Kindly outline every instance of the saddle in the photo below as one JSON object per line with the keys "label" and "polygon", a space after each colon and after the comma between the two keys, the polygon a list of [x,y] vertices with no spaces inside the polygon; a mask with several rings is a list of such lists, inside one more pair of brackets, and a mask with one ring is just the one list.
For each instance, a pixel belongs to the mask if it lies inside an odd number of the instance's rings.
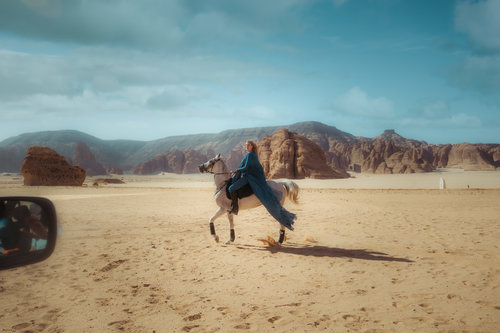
{"label": "saddle", "polygon": [[[247,197],[253,194],[253,192],[249,184],[248,184],[244,186],[236,191],[236,192],[238,199],[243,199],[241,198]],[[226,180],[226,196],[228,199],[232,199],[228,190],[231,185],[232,185],[234,179],[230,178]]]}

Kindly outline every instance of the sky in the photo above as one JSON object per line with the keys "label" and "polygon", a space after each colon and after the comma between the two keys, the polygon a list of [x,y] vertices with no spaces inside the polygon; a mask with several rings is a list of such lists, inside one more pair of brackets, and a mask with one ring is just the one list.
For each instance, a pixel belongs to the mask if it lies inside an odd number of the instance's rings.
{"label": "sky", "polygon": [[153,140],[176,135],[215,133],[229,129],[287,125],[302,121],[320,121],[356,136],[375,137],[391,128],[404,137],[436,144],[468,142],[473,143],[500,143],[500,0],[205,0],[0,0],[0,140],[27,132],[69,129],[81,131],[102,139]]}

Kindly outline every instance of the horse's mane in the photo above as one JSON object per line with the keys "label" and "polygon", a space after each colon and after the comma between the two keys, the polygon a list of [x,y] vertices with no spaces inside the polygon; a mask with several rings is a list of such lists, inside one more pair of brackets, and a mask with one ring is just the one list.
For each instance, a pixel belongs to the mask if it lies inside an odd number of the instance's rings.
{"label": "horse's mane", "polygon": [[223,170],[221,171],[226,172],[228,169],[225,162],[222,158],[223,157],[218,157],[220,158],[216,161],[220,161],[222,163],[223,169]]}

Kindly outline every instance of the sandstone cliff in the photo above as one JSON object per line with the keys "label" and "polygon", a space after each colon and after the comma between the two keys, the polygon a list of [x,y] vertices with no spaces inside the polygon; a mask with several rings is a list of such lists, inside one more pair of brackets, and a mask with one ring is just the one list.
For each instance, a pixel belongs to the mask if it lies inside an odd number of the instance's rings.
{"label": "sandstone cliff", "polygon": [[259,159],[264,168],[265,173],[267,178],[287,178],[291,179],[312,178],[348,178],[349,176],[344,170],[336,170],[327,165],[324,151],[316,144],[305,137],[289,131],[285,129],[280,129],[271,136],[266,137],[258,143],[258,151]]}
{"label": "sandstone cliff", "polygon": [[499,165],[500,160],[499,155],[500,147],[491,147],[488,145],[473,145],[465,143],[453,145],[449,152],[447,167],[456,168],[473,171],[480,170],[495,170]]}
{"label": "sandstone cliff", "polygon": [[181,174],[194,173],[198,173],[198,166],[208,160],[207,156],[197,151],[192,150],[188,150],[184,152],[179,150],[157,155],[155,157],[145,162],[139,164],[134,167],[132,171],[135,174],[139,174],[143,175],[152,174],[163,172],[167,172]]}
{"label": "sandstone cliff", "polygon": [[465,144],[451,145],[430,145],[422,141],[411,140],[401,137],[393,130],[386,130],[382,135],[373,139],[361,138],[356,141],[344,142],[333,140],[329,146],[326,154],[329,165],[337,168],[359,172],[388,174],[395,173],[416,173],[433,171],[437,168],[462,168],[466,170],[495,170],[499,165],[499,155],[500,145]]}
{"label": "sandstone cliff", "polygon": [[63,156],[58,154],[50,148],[41,146],[33,146],[28,149],[23,163],[21,168],[21,172],[24,178],[24,185],[29,186],[81,186],[85,180],[86,174],[84,169],[80,167],[70,165]]}
{"label": "sandstone cliff", "polygon": [[74,155],[72,160],[73,164],[81,167],[86,170],[86,174],[89,176],[101,175],[105,175],[107,173],[105,169],[101,164],[97,162],[93,154],[87,145],[83,142],[80,141],[76,143],[75,148]]}

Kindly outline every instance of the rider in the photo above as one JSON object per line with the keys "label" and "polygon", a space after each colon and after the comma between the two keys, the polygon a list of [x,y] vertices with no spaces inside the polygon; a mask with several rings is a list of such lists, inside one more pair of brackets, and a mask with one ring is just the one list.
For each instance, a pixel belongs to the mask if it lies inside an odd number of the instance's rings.
{"label": "rider", "polygon": [[249,183],[248,178],[248,173],[259,174],[261,173],[265,180],[265,177],[262,166],[258,160],[257,151],[257,146],[254,142],[250,140],[246,142],[246,147],[247,153],[244,157],[240,164],[239,168],[232,171],[235,174],[232,179],[232,184],[228,190],[230,194],[232,202],[229,212],[233,214],[237,215],[239,210],[238,203],[238,199],[236,191]]}
{"label": "rider", "polygon": [[228,190],[231,196],[232,202],[230,213],[238,214],[238,199],[236,194],[236,190],[242,188],[244,185],[249,184],[253,192],[268,211],[280,224],[293,231],[293,225],[296,215],[288,211],[282,207],[280,202],[273,190],[266,181],[264,170],[258,159],[257,152],[257,145],[252,141],[246,141],[246,148],[248,152],[244,157],[238,169],[232,171],[236,173],[233,179],[233,183]]}

